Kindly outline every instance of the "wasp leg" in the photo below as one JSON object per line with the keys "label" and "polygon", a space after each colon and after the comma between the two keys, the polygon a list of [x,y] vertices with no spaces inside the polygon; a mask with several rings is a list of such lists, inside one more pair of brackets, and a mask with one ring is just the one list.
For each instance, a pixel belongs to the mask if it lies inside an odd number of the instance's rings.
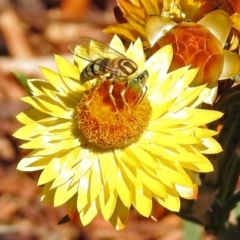
{"label": "wasp leg", "polygon": [[143,93],[140,100],[138,100],[138,104],[139,103],[142,101],[146,94],[148,90],[148,87],[147,86],[143,87],[145,88],[145,91],[144,94],[142,89],[142,93]]}
{"label": "wasp leg", "polygon": [[116,101],[112,93],[113,92],[114,84],[116,82],[113,81],[110,86],[109,89],[109,96],[115,108],[117,113],[118,113],[117,104],[116,106]]}
{"label": "wasp leg", "polygon": [[95,84],[94,84],[91,98],[86,102],[86,105],[89,105],[91,102],[96,93],[97,90],[100,85],[100,82],[103,80],[100,78],[98,78]]}
{"label": "wasp leg", "polygon": [[141,89],[141,93],[137,100],[134,104],[135,105],[139,103],[141,103],[141,102],[145,96],[148,89],[148,87],[146,86],[142,88]]}
{"label": "wasp leg", "polygon": [[122,100],[124,104],[128,109],[128,113],[131,114],[131,111],[129,105],[126,100],[125,95],[125,93],[128,87],[128,83],[127,82],[125,86],[120,93]]}

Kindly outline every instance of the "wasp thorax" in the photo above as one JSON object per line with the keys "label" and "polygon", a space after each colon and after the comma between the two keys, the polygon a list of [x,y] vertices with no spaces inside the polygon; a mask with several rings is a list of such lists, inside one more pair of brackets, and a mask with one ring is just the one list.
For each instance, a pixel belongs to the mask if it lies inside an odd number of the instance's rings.
{"label": "wasp thorax", "polygon": [[[145,97],[140,102],[136,103],[136,99],[138,99],[138,95],[132,88],[127,88],[125,92],[125,99],[126,103],[123,103],[122,96],[121,97],[122,90],[125,86],[124,83],[120,83],[118,82],[113,85],[110,81],[102,81],[98,87],[87,92],[81,100],[77,108],[78,126],[85,136],[88,142],[104,148],[120,148],[125,147],[137,141],[141,136],[148,124],[151,116],[151,108],[149,100]],[[113,86],[112,92],[115,102],[115,107],[114,105],[108,91]]]}

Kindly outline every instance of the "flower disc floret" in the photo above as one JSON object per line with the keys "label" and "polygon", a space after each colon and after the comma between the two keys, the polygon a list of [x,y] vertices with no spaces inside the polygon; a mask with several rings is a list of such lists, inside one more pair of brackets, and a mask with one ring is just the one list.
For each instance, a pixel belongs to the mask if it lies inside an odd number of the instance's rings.
{"label": "flower disc floret", "polygon": [[[144,98],[140,103],[136,103],[130,100],[138,98],[130,88],[126,93],[127,97],[124,105],[120,94],[113,92],[113,96],[117,106],[115,108],[110,98],[108,90],[112,83],[109,81],[103,81],[96,89],[94,88],[83,97],[77,108],[78,125],[80,130],[82,131],[88,142],[95,144],[102,148],[123,148],[139,140],[142,134],[147,126],[151,116],[151,107],[147,98]],[[115,83],[114,88],[118,87],[122,88],[121,84]]]}

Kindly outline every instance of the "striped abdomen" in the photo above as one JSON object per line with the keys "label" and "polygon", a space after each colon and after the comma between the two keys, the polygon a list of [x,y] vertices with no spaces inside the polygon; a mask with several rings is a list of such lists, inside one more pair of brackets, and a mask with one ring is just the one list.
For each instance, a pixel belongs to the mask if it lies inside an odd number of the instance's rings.
{"label": "striped abdomen", "polygon": [[114,80],[119,81],[125,81],[128,76],[132,74],[137,70],[137,66],[136,63],[129,59],[125,58],[119,58],[111,60],[107,58],[100,59],[100,58],[88,64],[83,70],[80,76],[81,84],[82,84],[101,75],[106,75],[104,74],[110,73],[113,77],[117,78]]}
{"label": "striped abdomen", "polygon": [[108,64],[110,60],[106,58],[102,59],[98,59],[88,64],[82,71],[80,76],[81,84],[82,84],[88,81],[98,77],[98,76],[103,75],[109,72],[110,71],[106,71],[107,67]]}

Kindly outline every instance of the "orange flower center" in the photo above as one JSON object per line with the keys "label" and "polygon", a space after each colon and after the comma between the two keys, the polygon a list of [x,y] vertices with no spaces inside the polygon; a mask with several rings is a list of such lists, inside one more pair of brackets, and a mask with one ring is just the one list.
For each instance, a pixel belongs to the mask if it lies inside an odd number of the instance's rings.
{"label": "orange flower center", "polygon": [[[125,86],[125,83],[115,83],[114,85],[109,81],[104,81],[96,87],[85,93],[77,108],[78,125],[80,130],[82,131],[88,142],[92,143],[103,148],[120,148],[125,147],[137,141],[141,136],[149,122],[151,114],[151,108],[149,100],[146,97],[142,99],[142,93],[136,93],[132,88],[127,88],[124,95],[124,100],[121,94]],[[113,91],[109,93],[110,88],[113,87]]]}

